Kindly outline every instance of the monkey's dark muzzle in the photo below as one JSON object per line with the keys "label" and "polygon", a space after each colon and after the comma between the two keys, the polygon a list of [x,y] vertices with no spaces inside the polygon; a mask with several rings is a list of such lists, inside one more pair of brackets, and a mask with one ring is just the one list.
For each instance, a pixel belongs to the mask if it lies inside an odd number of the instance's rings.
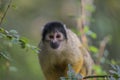
{"label": "monkey's dark muzzle", "polygon": [[59,43],[57,42],[51,42],[50,45],[53,49],[57,49],[59,47]]}

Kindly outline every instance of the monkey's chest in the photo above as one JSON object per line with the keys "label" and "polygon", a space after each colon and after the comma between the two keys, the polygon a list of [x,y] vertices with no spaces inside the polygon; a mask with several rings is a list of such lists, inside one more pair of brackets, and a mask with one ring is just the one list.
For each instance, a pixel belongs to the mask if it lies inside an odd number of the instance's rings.
{"label": "monkey's chest", "polygon": [[65,71],[68,64],[67,62],[62,62],[64,63],[59,63],[53,64],[53,68],[54,70],[59,72],[64,71]]}
{"label": "monkey's chest", "polygon": [[77,60],[78,62],[81,56],[76,54],[71,51],[67,52],[69,51],[65,52],[67,51],[62,51],[64,52],[57,53],[57,52],[53,54],[52,52],[52,55],[51,55],[46,58],[49,58],[49,63],[56,66],[61,66],[59,67],[63,69],[62,65],[63,66],[70,64],[73,64],[77,62]]}
{"label": "monkey's chest", "polygon": [[[63,57],[62,55],[61,57],[57,57],[54,59],[55,60],[51,62],[52,64],[52,66],[51,66],[54,72],[61,74],[66,74],[67,68],[68,68],[68,64],[73,64],[73,62],[71,61],[72,60],[66,57],[68,56],[64,57],[66,56]],[[52,62],[53,62],[54,63],[52,63]]]}
{"label": "monkey's chest", "polygon": [[[76,55],[74,55],[71,53],[68,54],[67,52],[65,55],[65,51],[64,53],[54,53],[56,54],[51,53],[52,55],[47,56],[49,57],[44,58],[45,62],[43,63],[46,63],[46,67],[42,67],[46,70],[44,71],[47,71],[47,73],[51,73],[49,75],[53,74],[54,75],[61,77],[61,76],[65,76],[67,73],[68,68],[68,64],[72,64],[71,65],[75,63],[76,63],[77,59]],[[49,60],[46,60],[47,59]]]}

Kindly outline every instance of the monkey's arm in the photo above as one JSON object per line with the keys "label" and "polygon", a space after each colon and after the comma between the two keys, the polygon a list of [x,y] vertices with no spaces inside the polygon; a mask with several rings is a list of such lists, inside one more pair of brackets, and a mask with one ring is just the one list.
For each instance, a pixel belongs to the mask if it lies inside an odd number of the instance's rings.
{"label": "monkey's arm", "polygon": [[89,52],[82,46],[79,47],[82,53],[84,60],[84,68],[86,68],[86,75],[88,75],[92,74],[93,71],[92,68],[94,64],[94,62]]}
{"label": "monkey's arm", "polygon": [[78,62],[74,64],[72,64],[72,67],[76,74],[80,73],[83,77],[84,76],[92,74],[92,68],[94,63],[90,55],[86,49],[82,46],[81,45],[80,50],[82,54]]}
{"label": "monkey's arm", "polygon": [[[78,59],[80,60],[75,63],[71,64],[72,69],[75,71],[75,74],[79,74],[79,72],[82,76],[86,76],[87,74],[87,70],[85,69],[87,69],[85,65],[83,56],[81,55],[82,56]],[[68,67],[66,67],[65,73],[68,71]],[[67,76],[67,75],[68,74],[64,75]]]}
{"label": "monkey's arm", "polygon": [[72,31],[68,30],[68,35],[69,33],[68,37],[69,39],[69,44],[72,44],[69,46],[73,48],[70,49],[74,52],[73,53],[81,57],[77,58],[79,57],[75,57],[79,60],[77,62],[76,60],[74,64],[72,64],[72,66],[73,68],[76,73],[79,73],[83,75],[84,76],[88,75],[92,73],[92,69],[93,61],[89,53],[82,44],[79,39]]}
{"label": "monkey's arm", "polygon": [[76,74],[80,73],[83,77],[84,76],[86,75],[86,67],[84,65],[84,60],[82,56],[79,61],[76,63],[72,65],[72,67]]}

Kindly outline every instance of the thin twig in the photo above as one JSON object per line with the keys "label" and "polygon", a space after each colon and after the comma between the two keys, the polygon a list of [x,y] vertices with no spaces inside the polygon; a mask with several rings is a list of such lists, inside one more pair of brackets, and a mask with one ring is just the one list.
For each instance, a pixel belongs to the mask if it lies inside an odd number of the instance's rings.
{"label": "thin twig", "polygon": [[86,10],[86,6],[91,5],[89,6],[93,6],[93,0],[81,0],[81,4],[80,8],[81,6],[80,10],[81,8],[80,12],[81,12],[80,16],[77,21],[77,25],[79,30],[80,30],[81,36],[80,35],[81,39],[82,44],[86,47],[85,48],[89,50],[88,44],[88,40],[84,30],[86,28],[84,27],[90,26],[90,20],[87,19],[90,18],[92,14],[92,12],[87,9]]}
{"label": "thin twig", "polygon": [[96,64],[100,65],[101,60],[100,62],[101,59],[104,55],[105,48],[110,39],[110,38],[111,37],[107,36],[101,41],[99,49],[99,53],[98,57],[99,55],[98,60]]}
{"label": "thin twig", "polygon": [[110,75],[95,75],[93,76],[87,76],[83,77],[83,79],[87,79],[94,78],[108,78],[112,76]]}
{"label": "thin twig", "polygon": [[6,10],[3,15],[0,22],[0,28],[1,26],[1,25],[5,17],[8,10],[9,9],[12,2],[12,0],[9,0],[9,3]]}
{"label": "thin twig", "polygon": [[85,7],[87,3],[86,4],[86,0],[81,0],[81,17],[79,22],[78,22],[81,34],[81,40],[84,46],[88,49],[88,42],[87,37],[84,31],[84,27],[85,27],[87,22],[86,17],[89,17],[86,15],[86,11]]}

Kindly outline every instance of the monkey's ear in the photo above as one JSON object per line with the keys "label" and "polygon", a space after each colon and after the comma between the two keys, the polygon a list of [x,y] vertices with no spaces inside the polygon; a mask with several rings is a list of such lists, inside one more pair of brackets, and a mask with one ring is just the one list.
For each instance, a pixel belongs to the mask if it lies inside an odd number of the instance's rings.
{"label": "monkey's ear", "polygon": [[42,33],[43,32],[44,26],[40,27],[40,32]]}
{"label": "monkey's ear", "polygon": [[42,36],[40,36],[42,40],[43,36],[43,32],[44,26],[43,26],[41,27],[40,28],[40,35]]}
{"label": "monkey's ear", "polygon": [[65,24],[63,24],[64,29],[67,30],[67,28]]}

